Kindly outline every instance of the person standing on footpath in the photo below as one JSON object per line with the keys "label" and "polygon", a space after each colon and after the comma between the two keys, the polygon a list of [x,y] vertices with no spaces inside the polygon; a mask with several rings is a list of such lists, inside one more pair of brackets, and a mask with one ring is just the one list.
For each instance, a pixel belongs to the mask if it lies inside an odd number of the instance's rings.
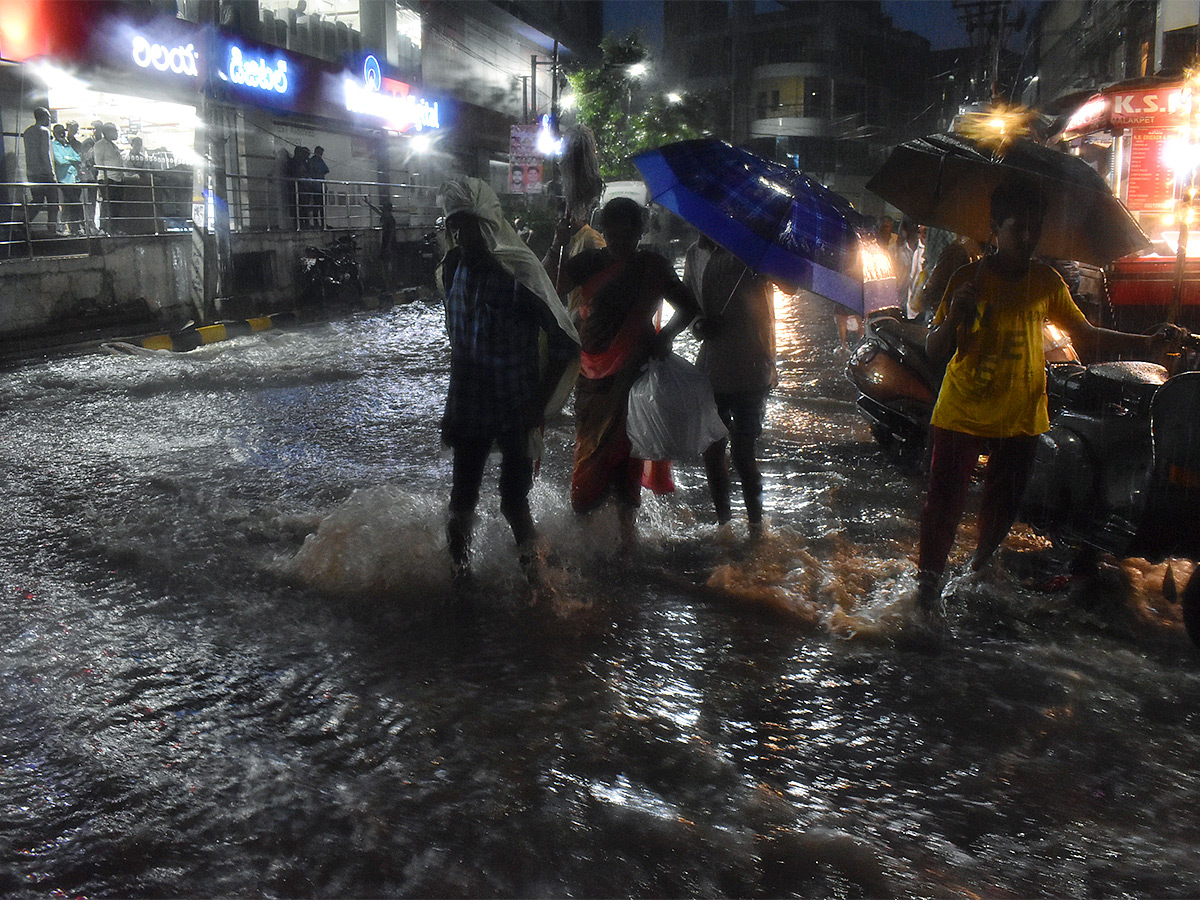
{"label": "person standing on footpath", "polygon": [[[542,586],[541,560],[529,501],[545,416],[560,406],[573,385],[579,353],[578,336],[540,262],[506,222],[494,191],[481,179],[466,177],[448,182],[439,193],[452,246],[442,263],[441,279],[445,292],[446,325],[451,354],[450,381],[441,428],[443,437],[453,450],[453,469],[446,539],[457,579],[469,576],[469,552],[475,512],[486,462],[494,444],[501,450],[500,508],[516,539],[520,562],[536,597]],[[543,334],[547,361],[540,362]]]}
{"label": "person standing on footpath", "polygon": [[968,488],[982,451],[989,450],[979,520],[978,545],[970,566],[976,573],[988,563],[1014,524],[1033,462],[1038,436],[1049,429],[1042,327],[1048,318],[1068,333],[1077,351],[1086,359],[1114,357],[1153,358],[1172,345],[1180,345],[1188,332],[1168,324],[1149,337],[1093,327],[1075,304],[1064,281],[1052,267],[1031,259],[1043,226],[1037,186],[1015,180],[1000,184],[990,197],[990,215],[997,252],[958,270],[949,282],[927,339],[927,352],[935,362],[949,360],[932,416],[932,452],[928,488],[921,518],[917,602],[919,610],[936,629],[942,625],[941,581],[965,506]]}
{"label": "person standing on footpath", "polygon": [[[98,120],[93,120],[85,137],[80,143],[79,151],[84,167],[85,183],[82,190],[82,200],[84,208],[85,231],[89,236],[98,234],[99,201],[94,153],[95,145],[100,138],[100,133],[103,123]],[[68,123],[68,135],[70,135],[70,127],[72,123]]]}
{"label": "person standing on footpath", "polygon": [[123,211],[121,207],[124,158],[116,143],[120,133],[114,123],[105,123],[94,131],[95,143],[93,147],[93,156],[98,185],[98,199],[100,227],[104,232],[114,233]]}
{"label": "person standing on footpath", "polygon": [[[583,252],[567,261],[563,289],[582,288],[578,315],[582,350],[581,375],[575,393],[576,445],[571,487],[572,507],[582,515],[598,509],[611,493],[616,501],[622,549],[630,552],[636,545],[635,520],[643,485],[661,494],[673,491],[668,464],[650,463],[635,457],[625,426],[629,391],[651,356],[666,357],[674,339],[700,312],[699,304],[664,256],[638,248],[643,228],[641,207],[629,198],[615,198],[602,208],[601,225],[607,247]],[[659,332],[653,323],[665,298],[676,312]]]}
{"label": "person standing on footpath", "polygon": [[756,443],[762,432],[768,395],[777,382],[773,283],[751,271],[735,255],[717,245],[704,266],[700,301],[703,312],[692,328],[702,343],[695,364],[710,377],[719,414],[730,432],[730,440],[719,440],[704,452],[705,469],[720,528],[728,531],[731,518],[731,488],[727,447],[732,446],[732,463],[740,479],[751,537],[761,536],[763,524],[762,477],[756,454]]}
{"label": "person standing on footpath", "polygon": [[311,152],[306,146],[298,146],[294,149],[290,166],[291,188],[293,192],[297,225],[300,230],[312,228],[311,213],[311,180],[308,175],[309,163]]}
{"label": "person standing on footpath", "polygon": [[44,107],[38,107],[33,110],[34,123],[25,129],[22,135],[25,161],[26,181],[30,183],[31,204],[28,217],[28,223],[31,229],[34,220],[43,208],[46,212],[48,233],[53,236],[56,232],[58,219],[58,195],[52,146],[51,119],[49,110]]}
{"label": "person standing on footpath", "polygon": [[315,227],[323,230],[325,226],[325,177],[331,171],[323,156],[324,147],[319,145],[314,147],[312,154],[308,161],[307,173],[310,184],[309,204],[313,223]]}
{"label": "person standing on footpath", "polygon": [[74,231],[82,235],[82,211],[79,182],[82,163],[80,156],[68,143],[66,129],[63,124],[54,124],[52,131],[53,138],[52,149],[55,166],[55,175],[58,182],[61,201],[61,223],[58,227],[58,234],[67,235]]}

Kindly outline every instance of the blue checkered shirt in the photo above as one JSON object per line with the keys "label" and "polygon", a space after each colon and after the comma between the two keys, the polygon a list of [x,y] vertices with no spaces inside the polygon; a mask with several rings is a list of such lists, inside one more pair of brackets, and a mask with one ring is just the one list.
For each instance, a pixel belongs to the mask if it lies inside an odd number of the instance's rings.
{"label": "blue checkered shirt", "polygon": [[[446,325],[451,351],[451,374],[442,427],[446,438],[490,439],[516,426],[516,413],[533,399],[539,383],[539,332],[549,314],[541,300],[492,260],[470,264],[460,261],[446,294]],[[557,326],[548,328],[550,357],[569,357],[575,348]]]}

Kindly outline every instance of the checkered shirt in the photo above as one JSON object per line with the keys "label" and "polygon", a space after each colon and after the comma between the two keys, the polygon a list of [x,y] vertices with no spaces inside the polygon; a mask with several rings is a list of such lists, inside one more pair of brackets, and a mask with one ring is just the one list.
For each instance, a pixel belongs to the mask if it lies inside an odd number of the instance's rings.
{"label": "checkered shirt", "polygon": [[[515,426],[517,412],[533,399],[539,382],[539,333],[549,312],[538,298],[492,260],[479,263],[460,262],[446,296],[446,324],[451,350],[450,383],[442,426],[446,438],[491,439]],[[550,357],[569,358],[575,347],[557,327],[548,328]]]}

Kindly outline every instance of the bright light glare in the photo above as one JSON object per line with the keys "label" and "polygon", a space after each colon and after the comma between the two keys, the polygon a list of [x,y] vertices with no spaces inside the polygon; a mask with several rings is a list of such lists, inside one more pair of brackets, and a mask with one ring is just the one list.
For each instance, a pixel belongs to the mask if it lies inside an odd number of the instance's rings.
{"label": "bright light glare", "polygon": [[50,91],[80,92],[88,89],[88,84],[62,69],[47,63],[39,63],[29,66]]}
{"label": "bright light glare", "polygon": [[864,282],[880,281],[894,277],[893,265],[890,255],[876,244],[863,242],[861,246],[860,258],[861,258]]}
{"label": "bright light glare", "polygon": [[576,106],[576,96],[572,93],[561,96],[559,102],[560,109],[565,111],[574,109]]}
{"label": "bright light glare", "polygon": [[646,74],[648,68],[646,64],[642,62],[631,64],[627,70],[628,74],[633,77],[640,77]]}
{"label": "bright light glare", "polygon": [[667,95],[667,100],[672,104],[679,104],[683,102],[683,98],[681,94],[677,92],[672,92]]}
{"label": "bright light glare", "polygon": [[411,147],[412,151],[419,154],[423,154],[429,152],[432,148],[433,144],[431,136],[426,135],[416,135],[411,140]]}
{"label": "bright light glare", "polygon": [[1200,147],[1181,138],[1165,141],[1162,152],[1162,159],[1164,164],[1178,175],[1189,172],[1200,164]]}
{"label": "bright light glare", "polygon": [[553,131],[549,128],[543,127],[537,132],[536,147],[539,153],[547,157],[560,155],[562,151],[563,138],[555,138]]}
{"label": "bright light glare", "polygon": [[762,185],[781,194],[790,196],[791,192],[786,188],[764,176],[759,176],[757,180]]}

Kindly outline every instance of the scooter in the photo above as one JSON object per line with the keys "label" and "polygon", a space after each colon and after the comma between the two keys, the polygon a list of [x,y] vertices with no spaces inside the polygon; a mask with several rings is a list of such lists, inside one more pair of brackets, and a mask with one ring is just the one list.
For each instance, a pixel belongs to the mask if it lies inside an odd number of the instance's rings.
{"label": "scooter", "polygon": [[871,422],[872,435],[881,448],[897,463],[906,468],[920,468],[925,453],[930,418],[944,370],[926,355],[925,344],[929,329],[920,322],[906,319],[899,309],[885,309],[872,314],[865,321],[863,338],[848,362],[846,373],[859,392],[857,404]]}
{"label": "scooter", "polygon": [[[1157,562],[1169,557],[1200,559],[1200,371],[1195,371],[1200,338],[1192,337],[1171,375],[1163,366],[1139,361],[1081,365],[1068,338],[1052,325],[1045,331],[1050,430],[1040,437],[1020,518],[1055,542],[1089,554],[1108,553],[1121,558],[1138,556]],[[897,311],[880,313],[868,319],[864,340],[847,365],[847,373],[860,392],[859,405],[871,420],[875,439],[899,461],[918,466],[924,457],[930,415],[942,374],[924,352],[925,326],[902,319]],[[1200,644],[1200,574],[1192,577],[1181,595],[1184,626],[1193,642]]]}
{"label": "scooter", "polygon": [[347,234],[337,238],[326,248],[307,246],[300,260],[300,267],[302,298],[310,303],[322,305],[330,301],[361,301],[364,290],[357,259],[357,240],[354,234]]}
{"label": "scooter", "polygon": [[[902,310],[891,308],[872,313],[865,322],[863,339],[850,358],[845,372],[860,393],[856,403],[871,421],[872,435],[880,446],[902,467],[917,469],[924,468],[930,418],[944,372],[944,365],[932,360],[924,350],[929,328],[921,322],[905,318]],[[1069,339],[1057,326],[1047,323],[1043,330],[1044,348],[1048,365],[1079,361]]]}

